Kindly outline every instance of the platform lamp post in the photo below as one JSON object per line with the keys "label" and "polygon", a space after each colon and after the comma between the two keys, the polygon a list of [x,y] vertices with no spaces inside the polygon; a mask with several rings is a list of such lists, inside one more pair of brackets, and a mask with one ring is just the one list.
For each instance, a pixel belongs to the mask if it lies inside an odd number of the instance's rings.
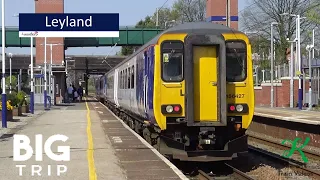
{"label": "platform lamp post", "polygon": [[[315,27],[312,32],[312,44],[314,48],[315,46],[315,30],[319,28],[317,27]],[[313,47],[312,54],[312,58],[314,59],[315,50]]]}
{"label": "platform lamp post", "polygon": [[5,0],[2,0],[2,126],[3,128],[7,128],[7,113],[6,108],[7,110],[6,97],[6,92],[5,73]]}
{"label": "platform lamp post", "polygon": [[51,79],[53,75],[52,69],[53,57],[53,46],[61,45],[65,45],[61,43],[55,43],[57,44],[51,43],[47,43],[45,44],[40,44],[43,45],[49,45],[50,47],[50,65],[49,72],[50,76],[49,81],[49,94],[52,95],[52,90],[51,83],[52,85]]}
{"label": "platform lamp post", "polygon": [[294,17],[296,17],[296,36],[297,40],[296,45],[296,53],[297,59],[299,66],[298,65],[299,73],[299,83],[298,100],[298,106],[301,111],[302,108],[303,92],[302,88],[303,80],[302,68],[301,55],[301,50],[300,46],[301,42],[300,34],[300,21],[301,19],[305,19],[307,17],[300,17],[300,15],[285,13],[283,13],[279,15],[281,16],[288,15]]}
{"label": "platform lamp post", "polygon": [[12,58],[13,54],[11,53],[9,53],[9,67],[10,65],[9,70],[10,70],[9,73],[9,79],[10,77],[9,82],[9,94],[13,93],[12,92]]}
{"label": "platform lamp post", "polygon": [[293,108],[294,106],[294,82],[293,84],[294,76],[294,52],[293,54],[294,50],[294,42],[295,44],[297,40],[296,38],[292,41],[288,40],[290,39],[288,37],[287,40],[291,45],[290,52],[290,108]]}
{"label": "platform lamp post", "polygon": [[45,85],[44,90],[44,107],[46,111],[47,109],[47,51],[46,49],[47,39],[45,36],[44,41],[44,87]]}
{"label": "platform lamp post", "polygon": [[[30,54],[30,59],[31,57],[30,62],[31,60],[30,69],[31,76],[30,89],[31,87],[30,94],[30,110],[31,114],[34,114],[34,76],[33,71],[34,67],[33,60],[33,37],[30,37],[30,49],[31,47]],[[13,17],[19,17],[19,14],[14,14]]]}
{"label": "platform lamp post", "polygon": [[308,110],[311,110],[312,108],[312,92],[311,83],[312,71],[311,66],[312,52],[314,48],[314,46],[312,45],[307,45],[306,50],[308,51],[309,67],[309,92],[308,90],[309,98],[309,105]]}
{"label": "platform lamp post", "polygon": [[274,74],[274,48],[273,49],[274,43],[273,28],[274,25],[278,25],[280,23],[274,22],[272,22],[271,25],[271,66],[270,64],[271,68],[271,81],[270,79],[271,83],[271,108],[275,107],[274,106],[274,88],[273,84]]}

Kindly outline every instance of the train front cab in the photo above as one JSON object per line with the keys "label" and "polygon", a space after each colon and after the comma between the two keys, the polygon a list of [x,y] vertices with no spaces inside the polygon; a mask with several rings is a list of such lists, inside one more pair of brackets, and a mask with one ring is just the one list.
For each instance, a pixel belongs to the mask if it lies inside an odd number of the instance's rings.
{"label": "train front cab", "polygon": [[155,110],[155,116],[158,124],[162,131],[162,135],[159,152],[170,155],[175,159],[201,161],[210,161],[229,160],[236,157],[237,153],[247,151],[247,137],[244,133],[252,121],[254,106],[254,98],[253,85],[251,55],[251,47],[246,36],[240,33],[234,34],[210,35],[165,34],[159,38],[156,54],[161,56],[155,58],[160,62],[155,64],[155,77],[162,77],[160,78],[155,78],[155,93],[154,99],[155,105],[154,109],[161,109],[161,112]]}

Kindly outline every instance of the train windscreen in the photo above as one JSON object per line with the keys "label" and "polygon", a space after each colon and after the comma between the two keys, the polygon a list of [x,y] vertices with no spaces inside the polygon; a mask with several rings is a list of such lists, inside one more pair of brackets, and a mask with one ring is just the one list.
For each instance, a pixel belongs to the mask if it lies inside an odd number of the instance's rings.
{"label": "train windscreen", "polygon": [[246,46],[245,42],[239,41],[232,41],[226,43],[226,80],[229,82],[238,82],[243,81],[246,79],[247,75],[247,59],[246,54],[247,56],[246,50]]}

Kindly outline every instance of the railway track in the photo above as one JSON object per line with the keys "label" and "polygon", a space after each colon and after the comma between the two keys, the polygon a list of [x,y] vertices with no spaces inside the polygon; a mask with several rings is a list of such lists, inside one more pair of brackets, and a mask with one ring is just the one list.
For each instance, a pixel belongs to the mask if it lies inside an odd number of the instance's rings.
{"label": "railway track", "polygon": [[[269,159],[272,159],[288,167],[294,171],[302,175],[305,175],[313,178],[314,179],[320,179],[320,172],[305,167],[305,164],[291,159],[284,158],[279,155],[251,146],[249,146],[248,150],[252,153],[257,153],[260,155],[264,156]],[[250,136],[249,135],[249,140],[257,142],[273,147],[280,148],[286,150],[288,149],[288,147],[271,141],[256,137]],[[313,153],[304,151],[304,152],[308,157],[312,157],[319,160],[320,157]]]}
{"label": "railway track", "polygon": [[[232,173],[230,175],[222,177],[220,175],[219,177],[219,179],[223,179],[224,178],[229,179],[246,180],[254,180],[254,178],[250,177],[250,176],[243,172],[231,165],[227,163],[224,163],[225,166],[231,170],[232,170]],[[198,170],[198,179],[201,180],[213,180],[217,178],[218,178],[218,177],[214,177],[216,176],[210,173],[205,173],[204,171],[200,170]]]}
{"label": "railway track", "polygon": [[[272,147],[276,148],[277,149],[283,150],[287,150],[291,148],[291,146],[284,144],[286,145],[283,145],[275,141],[264,139],[250,134],[248,137],[248,141],[251,141],[266,145]],[[313,152],[307,149],[303,149],[304,154],[308,157],[316,160],[320,161],[320,155]]]}
{"label": "railway track", "polygon": [[[277,155],[261,149],[256,148],[252,146],[249,146],[249,152],[254,153],[258,153],[261,157],[261,155],[266,157],[267,159],[271,159],[275,160],[280,163],[284,164],[289,167],[293,170],[300,173],[301,174],[307,174],[308,176],[312,176],[312,178],[316,179],[320,179],[320,172],[319,172],[306,168],[303,163],[295,162],[289,159],[282,158],[281,156]],[[206,173],[206,172],[202,170],[198,170],[198,172],[197,179],[202,180],[224,179],[250,180],[255,180],[252,177],[233,166],[228,163],[224,163],[225,166],[233,172],[226,176],[217,175],[210,173]],[[248,138],[248,140],[256,142],[280,149],[286,150],[292,147],[290,147],[286,145],[282,145],[278,143],[250,135]],[[304,151],[305,155],[314,159],[320,160],[319,156],[309,151]]]}

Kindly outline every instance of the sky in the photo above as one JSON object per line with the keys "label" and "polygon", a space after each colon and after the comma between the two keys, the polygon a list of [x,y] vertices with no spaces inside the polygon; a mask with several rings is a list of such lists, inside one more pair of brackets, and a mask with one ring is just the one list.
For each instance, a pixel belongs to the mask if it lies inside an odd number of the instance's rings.
{"label": "sky", "polygon": [[[157,8],[162,6],[167,0],[88,0],[65,0],[65,13],[119,13],[120,19],[120,26],[134,26],[139,20],[144,19],[145,16],[154,14]],[[34,0],[5,0],[5,26],[13,26],[17,27],[19,23],[18,18],[13,15],[23,13],[34,13],[35,8],[34,5]],[[87,48],[70,48],[66,51],[66,55],[106,55],[110,53],[110,55],[114,54],[121,49],[120,47],[114,48],[111,51],[111,47],[89,47]],[[30,48],[7,48],[6,51],[7,53],[20,54],[30,54]],[[250,4],[247,0],[239,0],[239,11],[240,11]],[[163,7],[170,7],[175,0],[169,0]],[[2,24],[2,17],[0,21]]]}

